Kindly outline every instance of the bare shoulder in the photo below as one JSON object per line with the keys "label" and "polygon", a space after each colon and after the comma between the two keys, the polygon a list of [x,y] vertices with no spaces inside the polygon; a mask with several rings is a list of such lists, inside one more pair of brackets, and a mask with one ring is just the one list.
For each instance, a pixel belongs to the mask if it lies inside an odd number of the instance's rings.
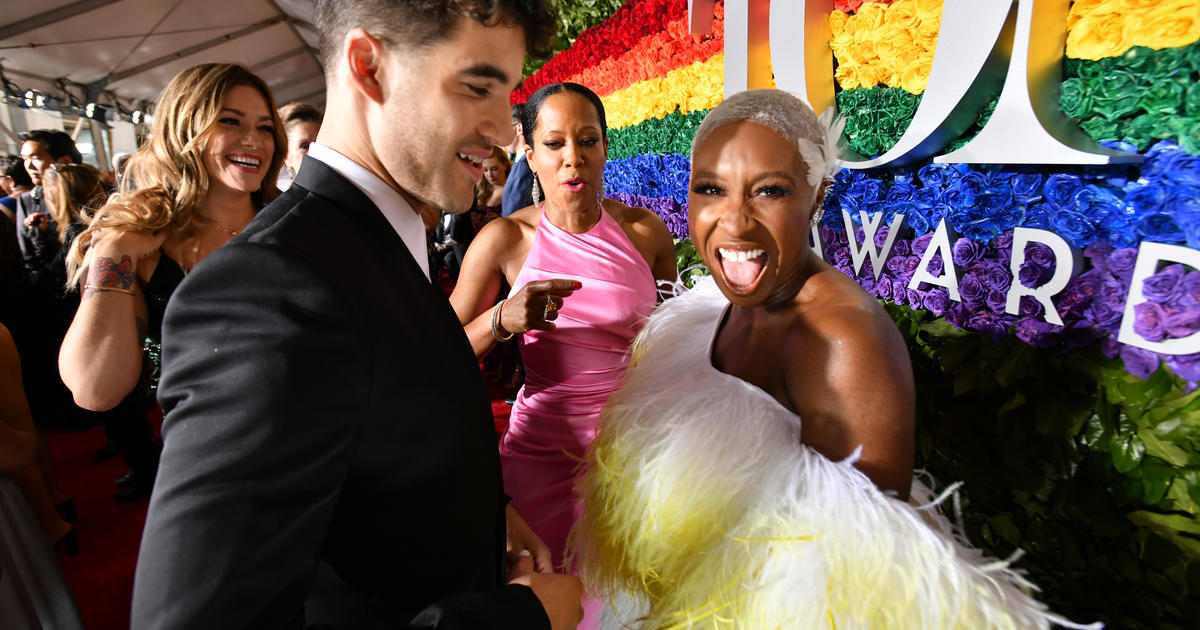
{"label": "bare shoulder", "polygon": [[627,230],[632,229],[641,233],[652,233],[661,229],[662,234],[670,236],[664,221],[655,213],[645,208],[629,206],[613,199],[605,199],[604,206],[611,216]]}
{"label": "bare shoulder", "polygon": [[532,207],[512,213],[507,217],[501,217],[491,220],[480,229],[473,242],[482,242],[488,245],[507,247],[517,244],[531,234],[536,228],[538,216],[537,212],[528,212]]}

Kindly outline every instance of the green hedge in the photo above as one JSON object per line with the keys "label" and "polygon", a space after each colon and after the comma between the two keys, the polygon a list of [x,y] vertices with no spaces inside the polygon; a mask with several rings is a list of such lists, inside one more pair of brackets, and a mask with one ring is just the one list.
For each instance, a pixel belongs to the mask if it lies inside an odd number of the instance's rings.
{"label": "green hedge", "polygon": [[[1185,383],[1162,367],[1145,381],[1127,373],[1119,360],[1108,359],[1095,347],[1064,352],[1032,348],[1011,335],[997,342],[981,334],[956,329],[941,317],[884,302],[908,344],[917,386],[917,466],[930,472],[941,485],[964,481],[960,494],[963,522],[973,543],[1002,559],[1019,550],[1024,554],[1016,563],[1043,592],[1038,596],[1060,614],[1079,622],[1103,621],[1111,628],[1194,629],[1200,608],[1200,391],[1184,392]],[[675,244],[680,270],[701,262],[692,245],[686,239]],[[687,274],[686,283],[706,272],[702,267]]]}
{"label": "green hedge", "polygon": [[545,58],[526,57],[523,68],[523,77],[529,77],[542,67],[548,59],[570,47],[581,32],[605,20],[626,2],[624,0],[559,0],[553,3],[557,9],[557,37],[553,45],[553,50],[550,56]]}

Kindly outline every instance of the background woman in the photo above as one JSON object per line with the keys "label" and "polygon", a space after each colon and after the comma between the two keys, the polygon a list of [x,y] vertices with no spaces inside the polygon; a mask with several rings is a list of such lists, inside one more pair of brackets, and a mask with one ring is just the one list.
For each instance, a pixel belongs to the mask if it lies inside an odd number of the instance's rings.
{"label": "background woman", "polygon": [[493,147],[492,154],[481,163],[483,175],[476,185],[476,194],[475,207],[471,214],[473,228],[477,234],[486,223],[501,216],[504,189],[512,164],[503,147]]}
{"label": "background woman", "polygon": [[[68,259],[71,282],[79,284],[82,301],[64,340],[59,360],[62,377],[82,407],[98,410],[112,408],[136,390],[144,375],[143,342],[155,353],[160,336],[162,316],[171,293],[189,270],[239,232],[261,207],[278,195],[275,184],[287,147],[269,89],[261,79],[243,67],[229,64],[204,64],[184,70],[169,83],[157,102],[151,140],[140,148],[127,165],[120,194],[109,201],[75,242]],[[152,478],[135,481],[148,492]]]}
{"label": "background woman", "polygon": [[[624,373],[629,343],[657,300],[656,281],[677,279],[672,240],[664,223],[648,210],[629,207],[603,197],[603,171],[608,149],[603,105],[595,94],[578,84],[563,83],[544,86],[529,98],[523,110],[526,157],[535,174],[535,204],[489,223],[472,242],[451,301],[478,357],[499,341],[519,334],[527,373],[500,445],[505,487],[517,510],[548,546],[550,558],[534,550],[539,571],[561,565],[566,535],[578,509],[572,490],[575,469],[593,435],[596,417]],[[514,287],[505,300],[493,307],[503,280]]]}
{"label": "background woman", "polygon": [[713,274],[693,290],[662,305],[639,336],[627,383],[607,407],[580,488],[587,509],[574,534],[585,582],[614,602],[628,595],[641,604],[621,618],[647,628],[683,627],[688,621],[721,618],[732,628],[1045,628],[1052,617],[1025,593],[1026,582],[1005,566],[960,543],[935,508],[910,505],[909,494],[927,504],[931,492],[913,477],[914,387],[908,353],[895,325],[876,300],[810,250],[808,238],[836,164],[839,130],[794,96],[775,90],[754,90],[731,96],[708,114],[694,138],[688,220],[693,241]]}

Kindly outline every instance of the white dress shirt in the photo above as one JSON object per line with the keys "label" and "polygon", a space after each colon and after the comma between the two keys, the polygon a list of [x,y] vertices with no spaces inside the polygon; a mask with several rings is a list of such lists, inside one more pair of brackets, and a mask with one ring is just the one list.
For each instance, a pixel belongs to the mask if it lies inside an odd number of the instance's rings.
{"label": "white dress shirt", "polygon": [[379,209],[389,223],[400,237],[427,279],[429,278],[427,243],[424,224],[420,216],[402,196],[376,175],[354,161],[332,149],[314,142],[309,145],[307,156],[320,161],[347,179],[364,193]]}

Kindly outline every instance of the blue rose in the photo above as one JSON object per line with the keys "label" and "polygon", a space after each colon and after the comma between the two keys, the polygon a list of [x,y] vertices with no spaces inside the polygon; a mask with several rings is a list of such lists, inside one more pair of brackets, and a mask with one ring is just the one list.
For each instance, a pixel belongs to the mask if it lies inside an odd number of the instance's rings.
{"label": "blue rose", "polygon": [[976,204],[984,216],[991,217],[995,217],[1009,209],[1013,204],[1013,196],[1010,188],[1002,187],[990,187],[976,196]]}
{"label": "blue rose", "polygon": [[969,238],[980,241],[986,242],[999,235],[1005,233],[990,219],[982,219],[960,224],[955,226],[961,234]]}
{"label": "blue rose", "polygon": [[886,191],[882,183],[874,179],[864,178],[851,185],[847,191],[849,196],[858,200],[860,206],[864,204],[871,204],[883,201]]}
{"label": "blue rose", "polygon": [[1083,187],[1081,179],[1076,175],[1064,173],[1054,173],[1047,178],[1043,186],[1044,197],[1054,206],[1061,209],[1075,209],[1074,197]]}
{"label": "blue rose", "polygon": [[1165,315],[1161,307],[1153,302],[1144,302],[1134,306],[1134,318],[1133,328],[1134,332],[1149,341],[1157,342],[1166,338]]}
{"label": "blue rose", "polygon": [[1086,216],[1073,211],[1061,209],[1051,217],[1052,230],[1077,247],[1084,247],[1095,232],[1095,226]]}
{"label": "blue rose", "polygon": [[897,182],[888,190],[885,196],[885,201],[891,203],[911,201],[915,196],[916,189],[911,183],[905,182]]}
{"label": "blue rose", "polygon": [[1041,200],[1043,198],[1042,189],[1044,181],[1043,174],[1036,172],[1023,172],[1015,175],[1011,181],[1011,185],[1012,195],[1015,202],[1021,204],[1031,204]]}
{"label": "blue rose", "polygon": [[976,206],[979,198],[988,188],[987,176],[976,171],[969,171],[961,179],[953,184],[944,194],[942,199],[953,207],[958,208],[970,208]]}
{"label": "blue rose", "polygon": [[1010,205],[996,212],[992,217],[991,221],[1000,231],[1009,231],[1019,226],[1026,225],[1027,209],[1025,205],[1019,204],[1014,205]]}
{"label": "blue rose", "polygon": [[904,214],[906,219],[906,223],[917,235],[928,233],[934,229],[927,215],[927,211],[923,212],[919,207],[909,201],[886,205],[888,216],[893,216],[896,214]]}
{"label": "blue rose", "polygon": [[1175,183],[1191,186],[1200,186],[1200,156],[1192,155],[1179,146],[1165,141],[1155,144],[1147,154],[1148,168],[1150,176],[1155,177],[1161,176]]}
{"label": "blue rose", "polygon": [[952,252],[953,262],[961,266],[967,266],[981,259],[986,252],[985,246],[978,242],[968,238],[959,237],[954,243],[952,247]]}
{"label": "blue rose", "polygon": [[1052,216],[1057,210],[1047,203],[1037,203],[1031,206],[1025,207],[1024,215],[1020,225],[1027,228],[1036,229],[1051,229]]}
{"label": "blue rose", "polygon": [[1146,185],[1138,187],[1126,194],[1124,202],[1138,214],[1156,213],[1163,210],[1164,206],[1171,197],[1170,188],[1157,183],[1151,183]]}
{"label": "blue rose", "polygon": [[1146,240],[1162,243],[1174,244],[1184,242],[1186,238],[1184,232],[1176,222],[1172,216],[1164,213],[1154,213],[1141,216],[1137,223],[1137,232]]}
{"label": "blue rose", "polygon": [[918,171],[917,176],[924,186],[932,188],[943,188],[946,181],[946,172],[950,169],[948,165],[940,163],[929,162],[923,166]]}
{"label": "blue rose", "polygon": [[1166,304],[1181,296],[1183,290],[1184,268],[1179,264],[1171,264],[1160,271],[1145,278],[1143,282],[1143,295],[1149,301],[1160,304]]}

